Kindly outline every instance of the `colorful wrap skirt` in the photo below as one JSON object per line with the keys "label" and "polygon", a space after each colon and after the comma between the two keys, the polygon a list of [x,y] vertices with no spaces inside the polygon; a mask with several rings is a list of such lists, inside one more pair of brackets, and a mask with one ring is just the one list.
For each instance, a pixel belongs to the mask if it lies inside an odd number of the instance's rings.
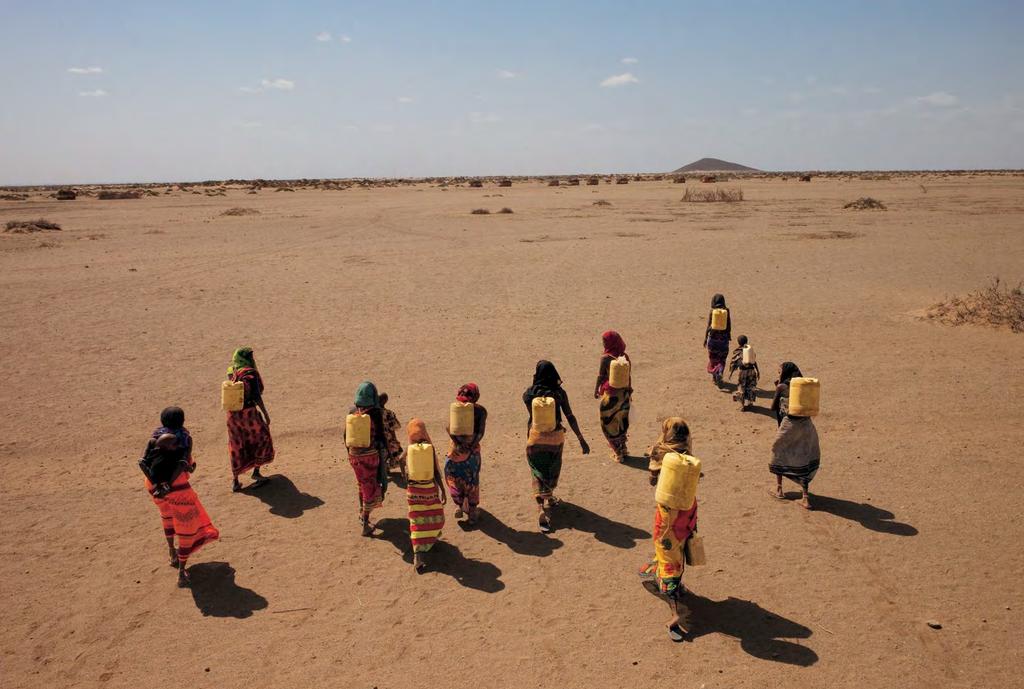
{"label": "colorful wrap skirt", "polygon": [[381,463],[380,454],[376,448],[349,448],[348,457],[357,481],[361,510],[367,514],[383,504],[384,486],[381,477]]}
{"label": "colorful wrap skirt", "polygon": [[655,560],[641,567],[640,576],[643,578],[656,579],[660,592],[672,598],[680,597],[684,592],[681,581],[685,565],[684,549],[686,542],[696,529],[697,511],[696,501],[690,510],[672,510],[656,504],[653,539],[655,550]]}
{"label": "colorful wrap skirt", "polygon": [[461,508],[464,502],[468,502],[469,508],[475,508],[480,502],[480,484],[481,454],[478,446],[465,460],[457,461],[450,455],[445,458],[444,473],[445,482],[454,505]]}
{"label": "colorful wrap skirt", "polygon": [[627,389],[606,388],[600,400],[600,422],[602,431],[609,445],[617,454],[621,454],[626,448],[629,425],[629,415],[631,403],[631,391]]}
{"label": "colorful wrap skirt", "polygon": [[256,406],[227,413],[228,440],[232,474],[236,478],[243,473],[274,461],[275,452],[269,427]]}
{"label": "colorful wrap skirt", "polygon": [[157,507],[161,516],[164,534],[170,544],[174,545],[176,539],[176,550],[179,561],[182,567],[191,555],[197,552],[206,544],[219,539],[219,534],[195,492],[189,484],[189,474],[184,472],[173,481],[169,492],[160,498],[153,494],[154,487],[148,479],[145,480],[145,486]]}
{"label": "colorful wrap skirt", "polygon": [[716,374],[721,375],[724,373],[727,359],[729,354],[729,340],[724,331],[711,331],[708,336],[707,343],[708,361],[707,372],[712,375]]}
{"label": "colorful wrap skirt", "polygon": [[444,510],[440,498],[438,487],[433,481],[413,481],[409,480],[407,488],[407,497],[409,509],[408,515],[410,526],[410,534],[413,551],[419,553],[429,551],[438,540],[445,522]]}
{"label": "colorful wrap skirt", "polygon": [[541,432],[531,427],[529,434],[526,453],[533,480],[534,496],[539,500],[551,498],[554,491],[557,487],[562,466],[562,457],[565,438],[565,431],[561,429],[548,432]]}

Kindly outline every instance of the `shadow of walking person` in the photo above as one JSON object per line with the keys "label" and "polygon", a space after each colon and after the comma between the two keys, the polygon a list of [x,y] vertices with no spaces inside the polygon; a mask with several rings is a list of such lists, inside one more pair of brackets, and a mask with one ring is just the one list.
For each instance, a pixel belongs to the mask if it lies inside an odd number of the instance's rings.
{"label": "shadow of walking person", "polygon": [[460,525],[465,530],[477,530],[489,537],[505,545],[516,554],[540,557],[547,557],[563,545],[562,541],[536,531],[520,531],[505,524],[496,516],[483,509],[479,509],[479,519],[475,527],[462,526],[462,521]]}
{"label": "shadow of walking person", "polygon": [[563,501],[553,509],[552,525],[556,528],[565,528],[592,533],[598,541],[612,546],[625,549],[634,548],[637,541],[651,538],[651,533],[627,524],[615,521],[574,504]]}
{"label": "shadow of walking person", "polygon": [[324,504],[323,500],[316,496],[300,491],[288,477],[282,474],[277,474],[267,477],[267,482],[259,487],[244,492],[243,494],[258,497],[261,501],[269,506],[271,514],[288,518],[297,518],[302,516],[305,511],[318,507]]}
{"label": "shadow of walking person", "polygon": [[859,503],[838,498],[820,495],[812,493],[811,500],[813,511],[825,512],[846,519],[857,522],[865,528],[876,532],[900,536],[915,536],[920,532],[910,524],[894,521],[895,515],[889,511],[867,503]]}
{"label": "shadow of walking person", "polygon": [[252,590],[240,586],[235,583],[235,569],[225,562],[203,562],[191,566],[187,569],[191,579],[191,592],[196,606],[204,616],[221,617],[232,617],[242,619],[251,617],[254,611],[266,609],[268,605],[267,599]]}
{"label": "shadow of walking person", "polygon": [[[690,630],[686,637],[687,641],[694,641],[702,636],[717,633],[732,637],[738,640],[742,649],[751,656],[768,661],[807,667],[817,662],[819,658],[814,650],[788,639],[809,639],[812,635],[812,630],[804,625],[767,610],[752,601],[730,597],[720,601],[715,601],[688,591],[683,600],[690,612]],[[643,587],[649,592],[661,598],[655,582],[646,581]]]}
{"label": "shadow of walking person", "polygon": [[[425,573],[435,572],[449,576],[465,587],[489,593],[495,593],[504,589],[506,585],[500,579],[502,572],[498,567],[491,563],[465,557],[459,548],[440,539],[424,557],[426,564]],[[409,525],[407,520],[388,518],[378,521],[376,526],[380,533],[379,537],[391,543],[401,552],[404,561],[411,564],[413,560],[409,531]]]}

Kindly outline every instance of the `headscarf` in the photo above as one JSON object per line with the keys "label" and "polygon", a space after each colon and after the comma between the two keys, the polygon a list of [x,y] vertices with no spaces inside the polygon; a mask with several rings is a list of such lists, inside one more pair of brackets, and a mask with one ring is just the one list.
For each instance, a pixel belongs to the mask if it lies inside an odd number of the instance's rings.
{"label": "headscarf", "polygon": [[603,345],[605,349],[605,354],[615,358],[621,357],[625,354],[626,344],[621,336],[617,331],[610,330],[603,333],[602,338]]}
{"label": "headscarf", "polygon": [[682,417],[669,417],[663,422],[661,436],[651,449],[649,465],[653,482],[661,469],[662,462],[665,455],[670,452],[683,453],[688,453],[692,451],[692,437],[687,423]]}
{"label": "headscarf", "polygon": [[476,403],[480,397],[480,390],[476,383],[467,383],[459,388],[456,395],[456,400],[463,403]]}
{"label": "headscarf", "polygon": [[725,299],[724,295],[720,294],[716,294],[712,297],[711,304],[711,308],[727,308]]}
{"label": "headscarf", "polygon": [[228,376],[245,367],[256,369],[256,365],[254,359],[252,347],[242,347],[234,351],[231,364],[227,369]]}
{"label": "headscarf", "polygon": [[410,420],[407,426],[409,444],[424,443],[432,444],[432,442],[426,428],[425,423],[420,419],[414,418]]}
{"label": "headscarf", "polygon": [[560,391],[562,382],[559,373],[552,362],[545,360],[541,360],[537,362],[535,373],[533,377],[533,385],[528,389],[524,395],[524,400],[528,403],[535,397],[554,397],[557,391]]}
{"label": "headscarf", "polygon": [[783,384],[788,385],[793,377],[802,377],[802,374],[799,368],[794,362],[786,361],[781,366],[780,376],[775,385]]}
{"label": "headscarf", "polygon": [[379,407],[379,395],[376,387],[371,381],[365,381],[358,386],[354,400],[355,407],[370,408]]}

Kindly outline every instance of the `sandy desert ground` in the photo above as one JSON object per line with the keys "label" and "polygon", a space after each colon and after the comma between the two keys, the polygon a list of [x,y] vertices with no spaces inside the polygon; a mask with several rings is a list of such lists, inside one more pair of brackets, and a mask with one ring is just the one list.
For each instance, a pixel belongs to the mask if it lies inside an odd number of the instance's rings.
{"label": "sandy desert ground", "polygon": [[[4,373],[0,396],[1,671],[4,687],[626,687],[1003,687],[1022,686],[1024,431],[1024,337],[1005,330],[942,326],[917,317],[934,301],[985,286],[992,277],[1024,279],[1024,176],[924,176],[892,179],[739,180],[747,200],[733,204],[681,204],[682,185],[660,182],[552,188],[536,181],[502,189],[407,187],[206,196],[180,192],[130,201],[0,201],[0,221],[44,217],[63,224],[60,233],[0,236],[0,338]],[[484,446],[483,523],[469,532],[450,520],[430,571],[417,577],[409,564],[403,490],[392,485],[372,540],[359,537],[354,481],[339,437],[353,389],[363,378],[375,379],[402,420],[422,416],[437,440],[457,385],[476,380],[492,417]],[[615,465],[601,438],[592,392],[603,329],[622,331],[634,361],[633,454],[649,446],[667,414],[689,419],[704,466],[700,522],[712,562],[686,573],[697,625],[693,642],[673,645],[664,633],[668,607],[641,587],[635,571],[651,554],[652,492],[641,460]],[[810,513],[767,497],[769,449],[776,425],[765,409],[745,414],[707,379],[701,337],[712,293],[727,294],[736,326],[757,348],[767,389],[781,360],[790,359],[823,381],[822,469],[813,485],[819,509]],[[179,590],[136,460],[162,406],[183,405],[197,444],[195,486],[223,537],[193,558],[193,590]],[[555,533],[537,533],[524,447],[525,412],[520,397],[539,357],[556,361],[594,454],[585,457],[568,441]],[[278,454],[270,486],[232,495],[218,387],[233,348],[252,345],[262,369]],[[886,211],[843,211],[843,203],[868,194],[889,205]],[[515,214],[474,216],[470,209],[506,207]],[[259,215],[222,216],[231,207],[255,208]]]}

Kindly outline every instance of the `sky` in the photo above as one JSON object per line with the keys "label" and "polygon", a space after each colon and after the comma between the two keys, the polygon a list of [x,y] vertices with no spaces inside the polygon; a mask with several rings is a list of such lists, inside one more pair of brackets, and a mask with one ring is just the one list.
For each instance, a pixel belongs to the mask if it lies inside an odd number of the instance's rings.
{"label": "sky", "polygon": [[855,0],[759,2],[554,0],[359,2],[197,2],[0,0],[0,184],[179,181],[233,178],[379,177],[669,171],[706,155],[771,170],[1024,168],[1024,1]]}

